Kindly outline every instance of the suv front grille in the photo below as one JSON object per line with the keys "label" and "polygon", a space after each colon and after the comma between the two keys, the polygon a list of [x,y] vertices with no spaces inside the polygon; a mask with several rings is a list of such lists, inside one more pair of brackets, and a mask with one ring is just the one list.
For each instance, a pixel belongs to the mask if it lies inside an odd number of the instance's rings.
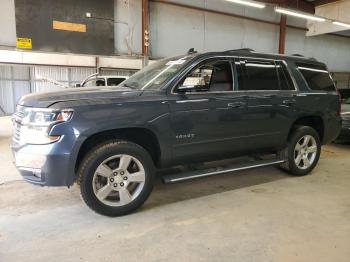
{"label": "suv front grille", "polygon": [[19,123],[15,122],[14,123],[14,127],[13,140],[17,143],[21,142],[20,141],[20,133],[21,125]]}
{"label": "suv front grille", "polygon": [[14,129],[13,138],[14,142],[19,143],[20,141],[20,133],[22,124],[21,124],[25,114],[25,107],[19,105],[16,107],[16,111],[13,116],[13,121]]}

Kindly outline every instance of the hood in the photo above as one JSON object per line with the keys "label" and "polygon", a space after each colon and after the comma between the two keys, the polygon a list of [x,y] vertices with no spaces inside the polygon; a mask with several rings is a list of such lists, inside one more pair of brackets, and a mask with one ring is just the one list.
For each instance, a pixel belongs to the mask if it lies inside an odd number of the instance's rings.
{"label": "hood", "polygon": [[74,88],[64,89],[59,91],[40,93],[35,93],[23,96],[19,101],[18,104],[23,106],[34,107],[39,107],[44,108],[60,102],[89,100],[104,99],[126,98],[130,97],[139,96],[142,94],[142,91],[121,87],[85,87],[81,88]]}

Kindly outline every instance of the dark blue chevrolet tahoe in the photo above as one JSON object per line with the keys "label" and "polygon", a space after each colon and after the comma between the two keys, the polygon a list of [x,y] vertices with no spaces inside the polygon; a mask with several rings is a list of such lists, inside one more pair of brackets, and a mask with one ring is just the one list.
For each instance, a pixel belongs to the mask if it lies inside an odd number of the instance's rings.
{"label": "dark blue chevrolet tahoe", "polygon": [[88,206],[97,212],[109,216],[116,216],[128,214],[143,204],[151,193],[156,170],[171,167],[250,155],[252,160],[240,164],[204,170],[194,170],[162,177],[165,182],[170,183],[193,178],[276,164],[293,175],[300,176],[310,173],[318,162],[322,145],[330,142],[337,137],[341,129],[340,100],[334,84],[325,64],[298,55],[290,56],[263,54],[247,49],[199,54],[191,51],[186,55],[160,60],[138,72],[117,87],[77,88],[56,92],[33,94],[25,96],[20,100],[13,118],[15,129],[12,144],[16,165],[25,180],[36,185],[49,186],[71,186],[76,182],[80,187],[82,197]]}

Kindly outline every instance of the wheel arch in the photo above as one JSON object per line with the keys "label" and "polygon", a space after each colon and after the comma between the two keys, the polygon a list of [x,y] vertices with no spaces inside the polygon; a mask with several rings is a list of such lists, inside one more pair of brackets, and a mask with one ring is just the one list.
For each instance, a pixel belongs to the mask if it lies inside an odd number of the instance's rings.
{"label": "wheel arch", "polygon": [[153,161],[155,166],[157,166],[160,160],[161,154],[161,150],[159,140],[155,133],[151,130],[146,128],[133,127],[135,128],[123,128],[107,130],[102,131],[92,134],[86,138],[80,147],[77,156],[75,163],[75,173],[80,165],[84,157],[90,150],[98,145],[112,140],[119,139],[126,140],[137,144],[144,148],[150,155]]}
{"label": "wheel arch", "polygon": [[324,121],[322,117],[321,116],[317,116],[311,115],[309,116],[303,116],[295,120],[291,126],[288,136],[288,140],[290,137],[290,136],[295,128],[298,126],[307,126],[311,127],[316,130],[316,131],[318,134],[321,142],[323,141],[325,128],[324,125]]}

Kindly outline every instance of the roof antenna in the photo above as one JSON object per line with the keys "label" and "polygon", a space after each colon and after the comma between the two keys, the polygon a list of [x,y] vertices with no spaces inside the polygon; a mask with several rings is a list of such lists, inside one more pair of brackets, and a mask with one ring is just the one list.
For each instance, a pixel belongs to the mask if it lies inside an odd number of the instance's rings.
{"label": "roof antenna", "polygon": [[197,50],[196,52],[194,48],[190,48],[187,53],[188,54],[192,54],[197,53]]}

